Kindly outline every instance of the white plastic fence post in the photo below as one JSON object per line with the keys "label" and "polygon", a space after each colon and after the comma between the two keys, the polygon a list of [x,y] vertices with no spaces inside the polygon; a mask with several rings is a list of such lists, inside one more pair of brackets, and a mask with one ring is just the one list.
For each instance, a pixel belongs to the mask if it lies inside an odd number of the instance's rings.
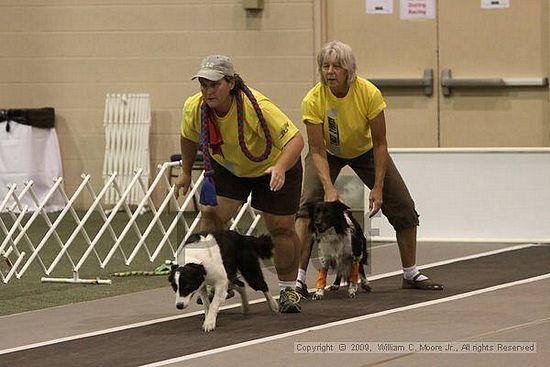
{"label": "white plastic fence post", "polygon": [[[0,215],[0,228],[5,235],[6,236],[4,240],[0,245],[0,254],[7,259],[10,253],[14,251],[18,252],[16,245],[13,241],[13,236],[17,229],[22,229],[20,223],[27,211],[27,206],[25,205],[16,218],[12,211],[10,209],[10,214],[14,222],[14,223],[9,231]],[[14,194],[17,187],[14,183],[13,185],[8,185],[8,192],[4,199],[0,203],[0,212],[2,212],[10,199]],[[6,247],[9,242],[10,246],[4,253],[4,248]]]}
{"label": "white plastic fence post", "polygon": [[[40,204],[21,230],[19,234],[13,242],[15,247],[25,235],[28,239],[27,232],[40,212],[44,207],[49,199],[62,182],[62,178],[60,177],[55,181],[53,186]],[[16,277],[20,278],[21,276],[36,257],[39,256],[39,261],[45,271],[45,265],[39,255],[39,252],[43,246],[43,245],[55,229],[50,228],[50,229],[43,238],[40,244],[35,248],[30,239],[28,243],[32,250],[32,253],[28,259],[20,272],[16,273]],[[22,205],[17,196],[13,195],[13,198],[20,210]],[[32,180],[27,183],[32,185]],[[62,211],[60,215],[61,218],[64,212]]]}
{"label": "white plastic fence post", "polygon": [[[126,202],[126,198],[128,197],[130,192],[137,181],[140,174],[142,170],[140,168],[128,186],[125,190],[120,199],[113,209],[106,222],[101,228],[94,239],[92,243],[96,244],[103,234],[106,228],[106,225],[110,224],[116,213],[122,204]],[[101,268],[105,268],[107,264],[113,255],[116,250],[120,247],[120,243],[124,238],[128,231],[131,225],[135,223],[135,218],[137,218],[137,214],[135,217],[133,215],[130,221],[126,226],[115,244],[111,249],[108,254],[104,259],[102,263],[100,264]],[[137,209],[135,213],[140,214]],[[138,209],[141,210],[142,206]]]}
{"label": "white plastic fence post", "polygon": [[[155,214],[153,218],[143,234],[142,238],[139,241],[130,255],[127,261],[126,260],[126,265],[130,265],[136,255],[143,244],[145,240],[152,230],[169,202],[170,198],[171,197],[167,196],[160,205],[159,210]],[[154,257],[148,251],[150,262],[154,261]],[[169,196],[174,194],[174,187],[172,187],[169,192]],[[163,235],[168,236],[165,230]]]}
{"label": "white plastic fence post", "polygon": [[[64,246],[64,244],[62,240],[56,230],[54,228],[53,233],[52,233],[61,250],[59,254],[60,257],[63,252]],[[44,220],[49,228],[52,228],[52,223],[49,218],[47,214],[44,210],[40,211],[42,215]],[[31,187],[29,191],[32,199],[37,207],[39,206],[39,202],[38,198],[34,192]],[[67,258],[69,261],[72,267],[74,268],[74,262],[71,256],[67,252]],[[62,186],[57,187],[62,189]],[[67,203],[68,201],[69,200],[64,201]],[[48,274],[48,271],[45,272]],[[72,207],[69,209],[73,209]]]}
{"label": "white plastic fence post", "polygon": [[[106,183],[98,195],[96,195],[91,186],[87,183],[88,188],[94,201],[83,218],[82,221],[82,226],[87,221],[89,217],[94,211],[95,207],[99,206],[101,216],[105,224],[107,218],[101,206],[101,201],[108,191],[110,187],[114,182],[116,177],[116,173],[112,173]],[[92,251],[96,252],[99,263],[101,263],[101,259],[97,253],[95,249],[95,245],[98,241],[88,241],[88,247],[77,264],[75,268],[78,272]],[[109,223],[108,227],[112,238],[116,243],[117,237],[113,229]]]}
{"label": "white plastic fence post", "polygon": [[[145,199],[149,201],[154,217],[131,254],[126,262],[127,266],[131,263],[139,250],[157,222],[158,226],[163,236],[163,241],[165,238],[173,252],[174,250],[169,238],[170,233],[171,235],[171,230],[167,231],[160,220],[161,215],[169,203],[169,202],[174,196],[175,187],[172,187],[163,201],[157,211],[154,207],[152,200],[149,193],[146,193],[146,197]],[[156,188],[163,177],[165,178],[165,172],[168,167],[168,164],[162,164],[157,175],[151,184],[149,191],[151,192]],[[157,246],[157,248],[152,255],[146,246],[150,261],[154,261],[161,247]],[[143,190],[145,190],[145,186],[140,177],[139,182]]]}
{"label": "white plastic fence post", "polygon": [[[174,197],[175,186],[171,186],[166,176],[167,169],[180,162],[166,162],[159,166],[159,172],[147,190],[142,170],[138,169],[123,191],[117,185],[117,172],[111,173],[97,196],[90,183],[91,179],[90,175],[81,175],[82,181],[70,198],[61,187],[62,177],[57,178],[50,190],[44,198],[39,199],[32,188],[32,181],[27,183],[23,191],[17,196],[15,186],[9,188],[9,195],[0,201],[0,208],[6,208],[11,199],[14,203],[8,210],[14,224],[9,229],[0,216],[0,231],[6,235],[0,247],[0,255],[4,256],[11,267],[8,273],[0,271],[0,278],[5,284],[14,277],[19,278],[23,276],[34,261],[39,261],[46,275],[50,274],[60,267],[61,260],[66,257],[72,267],[72,278],[53,278],[41,277],[43,282],[83,283],[92,284],[110,284],[110,280],[90,279],[79,279],[79,271],[93,251],[101,268],[105,269],[116,251],[120,251],[126,265],[130,265],[139,253],[140,249],[144,247],[151,262],[155,261],[167,242],[174,257],[195,229],[201,218],[200,211],[189,226],[184,215],[185,211],[196,197],[204,179],[203,170],[196,181],[192,180],[189,191],[185,197],[181,206]],[[29,255],[17,248],[22,239],[26,239],[38,215],[42,215],[48,228],[36,247],[28,238]],[[51,196],[58,191],[65,202],[65,206],[52,223],[44,208]],[[81,194],[83,189],[87,188],[93,200],[81,219],[75,210],[74,204]],[[136,221],[137,217],[146,204],[152,207],[153,217],[142,234]],[[252,231],[261,217],[250,207],[250,196],[233,222],[234,227],[248,211],[254,220],[248,233]],[[58,230],[67,216],[69,211],[76,224],[66,242],[61,239]],[[118,237],[111,224],[118,212],[123,206],[129,219]],[[104,222],[91,240],[85,225],[90,222],[91,215],[97,210]],[[152,192],[157,189],[161,181],[170,187],[159,207],[155,210],[151,197]],[[121,244],[132,227],[135,231],[138,239],[129,252],[130,256],[126,257]],[[42,259],[45,247],[53,239],[59,247],[51,263],[47,266]],[[174,200],[178,210],[167,229],[160,219],[167,210],[170,200]],[[107,229],[113,241],[107,248],[108,252],[103,260],[98,253],[98,244]],[[24,195],[30,195],[38,208],[22,226],[23,219],[29,209],[20,202]],[[72,248],[79,233],[83,236],[87,246],[75,263],[73,259],[74,252]],[[162,238],[151,253],[146,241],[156,225],[160,231]],[[117,198],[116,202],[109,216],[105,215],[102,204],[109,192],[114,192]],[[182,222],[184,231],[183,239],[174,250],[170,238],[176,229],[178,222]],[[133,214],[127,202],[135,189],[143,191],[141,200]],[[110,109],[116,114],[122,114],[121,109]],[[14,212],[16,208],[20,211],[17,217]],[[15,253],[10,259],[6,256]],[[108,245],[102,242],[102,248]]]}
{"label": "white plastic fence post", "polygon": [[[12,192],[13,204],[9,208],[9,214],[12,220],[16,221],[14,210],[17,208],[20,212],[24,209],[26,214],[28,211],[28,207],[22,204],[23,197],[28,193],[34,183],[32,180],[26,182],[24,187],[16,197]],[[24,238],[28,246],[34,251],[34,246],[31,240],[20,224],[21,220],[19,220],[16,227],[20,232],[24,232]],[[12,241],[12,246],[5,252],[7,257],[13,250],[19,256],[19,252],[18,245],[19,241],[16,242]],[[39,257],[39,261],[42,267],[45,269],[45,266],[42,260]],[[23,220],[23,216],[18,216]],[[39,207],[37,203],[35,202],[36,206]]]}
{"label": "white plastic fence post", "polygon": [[[84,186],[82,183],[77,189],[74,194],[72,198],[67,203],[45,235],[43,237],[41,241],[25,263],[21,271],[16,274],[16,278],[20,278],[28,268],[36,257],[40,258],[39,254],[49,238],[59,225],[74,202],[82,190]],[[37,215],[39,210],[43,207],[49,198],[46,198],[40,205],[37,211],[32,215]],[[57,186],[54,185],[56,191],[61,181],[61,177],[57,182],[56,180]],[[26,225],[24,229],[25,233],[28,229]],[[30,218],[28,223],[30,222]]]}
{"label": "white plastic fence post", "polygon": [[[100,195],[100,199],[96,198],[81,220],[77,220],[77,226],[71,235],[46,272],[47,276],[51,273],[63,255],[68,249],[81,231],[88,245],[88,249],[81,257],[77,265],[73,265],[73,271],[78,272],[80,267],[79,265],[87,258],[92,249],[95,253],[100,262],[100,258],[95,249],[91,244],[91,240],[84,228],[85,223],[86,223],[101,199],[102,195]],[[86,185],[89,183],[90,176],[86,174],[83,178],[83,184]],[[115,179],[111,177],[107,184],[102,191],[103,194],[109,185],[109,182]],[[63,195],[66,199],[66,195],[63,191]]]}
{"label": "white plastic fence post", "polygon": [[247,235],[250,235],[254,230],[257,224],[261,218],[261,215],[255,212],[251,205],[251,195],[249,195],[246,202],[242,205],[238,212],[236,218],[232,219],[232,223],[229,230],[237,230],[237,226],[246,212],[248,211],[252,218],[252,222],[249,228],[246,232]]}
{"label": "white plastic fence post", "polygon": [[[0,254],[7,258],[12,251],[14,251],[19,254],[17,247],[13,242],[13,237],[16,231],[22,228],[20,224],[23,218],[27,214],[28,207],[25,205],[21,211],[19,216],[16,217],[14,223],[9,231],[5,225],[0,218],[0,227],[6,236],[6,237],[0,246]],[[5,251],[4,250],[8,243],[10,243],[10,247]]]}

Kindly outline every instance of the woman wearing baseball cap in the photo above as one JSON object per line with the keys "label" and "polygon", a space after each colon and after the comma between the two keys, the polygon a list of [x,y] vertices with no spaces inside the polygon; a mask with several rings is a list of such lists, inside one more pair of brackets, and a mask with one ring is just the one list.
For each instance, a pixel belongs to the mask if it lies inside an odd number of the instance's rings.
{"label": "woman wearing baseball cap", "polygon": [[285,313],[300,312],[299,296],[295,289],[300,243],[294,227],[295,214],[299,208],[302,180],[302,167],[300,157],[304,142],[296,126],[280,109],[261,93],[246,86],[240,76],[236,74],[229,56],[213,55],[204,58],[197,73],[191,79],[197,79],[200,85],[200,92],[193,95],[184,102],[181,128],[182,172],[176,182],[176,195],[187,192],[191,182],[191,170],[198,148],[202,150],[206,177],[201,192],[201,211],[202,215],[201,230],[208,231],[226,228],[226,224],[251,193],[251,206],[262,212],[265,223],[274,243],[274,258],[281,291],[279,311]]}

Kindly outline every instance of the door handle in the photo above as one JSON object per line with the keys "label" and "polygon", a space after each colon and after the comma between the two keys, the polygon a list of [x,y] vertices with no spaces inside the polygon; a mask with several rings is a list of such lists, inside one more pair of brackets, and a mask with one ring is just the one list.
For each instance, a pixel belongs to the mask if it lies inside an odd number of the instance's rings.
{"label": "door handle", "polygon": [[443,69],[441,72],[441,80],[442,94],[447,97],[451,95],[453,88],[497,88],[520,87],[546,87],[548,84],[548,77],[504,78],[463,78],[457,79],[452,77],[450,69]]}
{"label": "door handle", "polygon": [[433,95],[433,69],[425,69],[422,78],[369,78],[367,79],[380,88],[423,88],[425,96],[429,96]]}

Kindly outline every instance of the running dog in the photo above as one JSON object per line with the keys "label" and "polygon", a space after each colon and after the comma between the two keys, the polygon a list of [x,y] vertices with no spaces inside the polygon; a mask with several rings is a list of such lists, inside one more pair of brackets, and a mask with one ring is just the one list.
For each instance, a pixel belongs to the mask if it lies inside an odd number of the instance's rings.
{"label": "running dog", "polygon": [[321,268],[319,269],[315,293],[311,296],[315,300],[323,299],[327,280],[327,275],[329,267],[335,269],[337,275],[334,282],[328,290],[338,290],[342,278],[348,281],[348,296],[352,298],[356,297],[359,283],[364,290],[371,291],[364,269],[368,259],[367,242],[359,223],[353,217],[348,206],[338,201],[333,202],[319,202],[308,205],[311,220],[310,225],[313,245],[318,245],[319,252],[321,259]]}
{"label": "running dog", "polygon": [[[168,279],[176,295],[175,307],[181,310],[188,306],[192,297],[197,293],[202,301],[204,308],[205,318],[202,328],[206,333],[215,329],[217,316],[220,307],[225,301],[229,289],[234,289],[241,295],[242,311],[246,313],[249,308],[244,283],[237,278],[237,271],[241,274],[250,287],[257,291],[262,291],[267,301],[269,308],[274,312],[278,312],[278,305],[270,294],[261,269],[259,259],[266,259],[272,257],[273,243],[270,237],[265,235],[259,237],[247,236],[228,230],[222,230],[214,232],[192,235],[187,241],[177,256],[177,263],[171,265],[171,272]],[[214,295],[211,301],[208,296],[207,286],[214,288]]]}

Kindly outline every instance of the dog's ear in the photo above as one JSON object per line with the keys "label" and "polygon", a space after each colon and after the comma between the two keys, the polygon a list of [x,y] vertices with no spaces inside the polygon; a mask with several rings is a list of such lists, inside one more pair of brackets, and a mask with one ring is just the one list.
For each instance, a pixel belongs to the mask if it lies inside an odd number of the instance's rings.
{"label": "dog's ear", "polygon": [[339,200],[337,202],[338,209],[339,208],[343,211],[350,209],[351,209],[351,208]]}
{"label": "dog's ear", "polygon": [[205,267],[201,264],[193,263],[189,263],[184,266],[193,269],[196,273],[196,274],[203,278],[206,277],[206,271]]}
{"label": "dog's ear", "polygon": [[175,270],[176,269],[172,268],[169,274],[167,279],[171,286],[174,291],[177,291],[177,286],[175,283]]}
{"label": "dog's ear", "polygon": [[175,263],[170,266],[170,271],[168,280],[171,281],[174,279],[174,274],[178,267],[180,267]]}
{"label": "dog's ear", "polygon": [[315,229],[314,220],[316,203],[314,202],[309,202],[304,204],[305,209],[306,208],[308,215],[307,213],[307,218],[309,218],[309,224],[308,228],[311,233],[314,233]]}
{"label": "dog's ear", "polygon": [[304,205],[307,210],[309,218],[312,219],[314,214],[314,210],[316,203],[314,202],[307,202],[309,203],[305,203]]}

